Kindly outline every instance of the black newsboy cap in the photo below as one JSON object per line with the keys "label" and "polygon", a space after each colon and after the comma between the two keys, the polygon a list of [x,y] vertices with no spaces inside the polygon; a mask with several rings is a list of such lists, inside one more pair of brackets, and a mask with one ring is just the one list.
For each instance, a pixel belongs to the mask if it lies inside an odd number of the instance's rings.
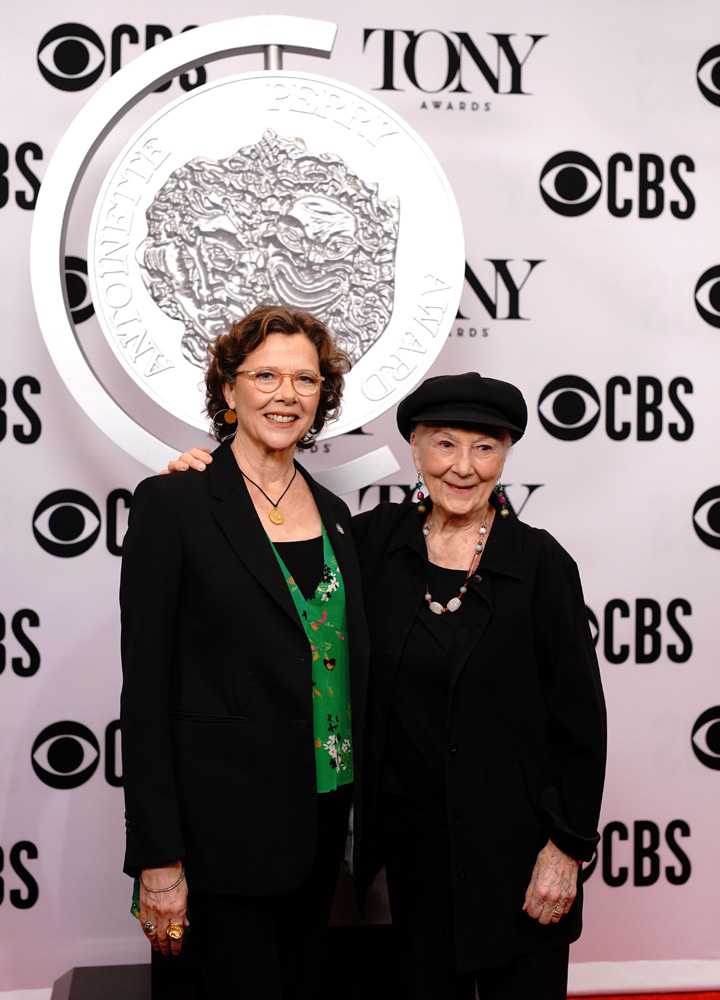
{"label": "black newsboy cap", "polygon": [[482,376],[475,371],[459,375],[445,375],[428,378],[399,404],[397,411],[397,425],[404,438],[409,441],[414,426],[420,423],[440,423],[448,426],[459,425],[485,425],[508,429],[514,442],[523,437],[527,422],[527,407],[521,391],[510,383]]}

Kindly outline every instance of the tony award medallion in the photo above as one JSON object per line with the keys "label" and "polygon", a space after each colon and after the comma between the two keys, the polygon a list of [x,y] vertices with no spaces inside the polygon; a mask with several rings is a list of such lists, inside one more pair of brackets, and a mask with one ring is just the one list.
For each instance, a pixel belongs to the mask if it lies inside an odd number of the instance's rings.
{"label": "tony award medallion", "polygon": [[[356,429],[395,405],[426,373],[442,347],[454,319],[464,277],[464,250],[458,209],[441,167],[413,129],[375,98],[337,80],[281,70],[283,51],[330,57],[337,28],[333,23],[291,16],[256,15],[200,26],[151,48],[111,77],[86,103],[61,138],[46,171],[36,205],[31,246],[31,277],[38,321],[55,366],[79,405],[109,438],[151,469],[161,468],[176,447],[167,440],[188,441],[189,428],[209,429],[203,410],[203,376],[208,344],[256,305],[276,303],[317,314],[352,360],[340,417],[322,434],[326,438]],[[85,176],[104,142],[129,112],[178,74],[234,56],[263,51],[265,71],[221,79],[194,90],[146,118],[108,172],[92,178],[93,197],[86,199]],[[68,232],[76,218],[86,233],[85,211],[94,204],[89,234],[88,267],[95,317],[79,331],[66,294],[64,264]],[[333,468],[316,470],[330,488],[345,493],[391,474],[399,466],[386,446]]]}
{"label": "tony award medallion", "polygon": [[93,300],[101,328],[119,363],[158,405],[190,425],[207,430],[201,386],[209,344],[257,305],[277,303],[312,313],[324,322],[351,360],[341,415],[323,434],[328,438],[359,427],[392,406],[423,377],[442,347],[456,313],[464,273],[461,225],[452,192],[435,158],[409,126],[376,100],[340,82],[306,74],[271,71],[227,78],[188,93],[151,118],[130,141],[106,177],[92,217],[88,258]]}

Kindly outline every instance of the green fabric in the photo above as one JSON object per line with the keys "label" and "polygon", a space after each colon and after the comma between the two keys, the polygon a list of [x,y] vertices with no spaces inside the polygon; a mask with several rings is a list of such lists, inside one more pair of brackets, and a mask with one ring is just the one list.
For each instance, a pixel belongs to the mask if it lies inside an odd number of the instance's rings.
{"label": "green fabric", "polygon": [[353,761],[346,605],[344,584],[334,553],[323,524],[323,571],[321,580],[310,600],[305,598],[273,545],[273,549],[284,576],[312,650],[313,729],[318,792],[328,792],[353,781]]}

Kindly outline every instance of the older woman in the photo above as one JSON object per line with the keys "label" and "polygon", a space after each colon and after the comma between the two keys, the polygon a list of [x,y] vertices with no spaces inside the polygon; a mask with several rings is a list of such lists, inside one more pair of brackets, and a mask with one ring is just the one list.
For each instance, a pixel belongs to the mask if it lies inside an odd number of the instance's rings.
{"label": "older woman", "polygon": [[529,527],[516,519],[498,488],[509,446],[524,435],[528,413],[521,392],[510,384],[472,374],[429,378],[399,405],[397,419],[430,497],[419,504],[384,504],[353,519],[353,533],[360,556],[365,603],[372,648],[366,736],[366,851],[360,875],[365,885],[384,861],[404,989],[413,1000],[474,996],[476,982],[481,1000],[565,1000],[569,943],[581,932],[580,863],[593,855],[604,773],[605,731],[602,692],[577,569],[570,557],[547,532]]}
{"label": "older woman", "polygon": [[521,392],[509,383],[470,374],[429,378],[399,405],[397,419],[429,496],[417,504],[383,504],[352,519],[372,648],[366,730],[364,839],[357,861],[359,885],[365,889],[384,863],[403,989],[412,1000],[474,997],[476,985],[481,1000],[565,1000],[569,946],[581,931],[581,862],[590,859],[595,849],[605,761],[605,721],[603,697],[577,569],[571,558],[547,532],[526,526],[514,516],[499,485],[508,448],[524,434],[528,413]]}
{"label": "older woman", "polygon": [[206,997],[312,997],[346,829],[351,784],[360,764],[358,733],[352,726],[351,707],[362,716],[367,649],[357,566],[347,507],[294,462],[295,449],[308,447],[338,406],[348,359],[334,347],[326,329],[309,314],[261,306],[216,341],[206,379],[208,412],[225,441],[215,452],[210,473],[148,478],[135,492],[124,549],[121,587],[123,672],[122,725],[127,837],[125,871],[140,878],[139,913],[144,931],[156,950],[177,953],[189,917]]}

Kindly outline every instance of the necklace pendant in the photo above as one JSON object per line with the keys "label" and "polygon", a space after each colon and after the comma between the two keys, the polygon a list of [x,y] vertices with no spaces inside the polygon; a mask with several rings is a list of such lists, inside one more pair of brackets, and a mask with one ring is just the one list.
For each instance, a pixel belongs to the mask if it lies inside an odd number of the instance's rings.
{"label": "necklace pendant", "polygon": [[461,599],[458,597],[454,597],[448,601],[447,606],[447,610],[450,612],[454,612],[458,610],[461,606]]}
{"label": "necklace pendant", "polygon": [[445,609],[440,603],[436,601],[431,601],[428,606],[430,611],[435,614],[439,615],[443,613]]}
{"label": "necklace pendant", "polygon": [[277,525],[284,523],[284,517],[282,513],[277,508],[273,508],[268,515],[271,522]]}

